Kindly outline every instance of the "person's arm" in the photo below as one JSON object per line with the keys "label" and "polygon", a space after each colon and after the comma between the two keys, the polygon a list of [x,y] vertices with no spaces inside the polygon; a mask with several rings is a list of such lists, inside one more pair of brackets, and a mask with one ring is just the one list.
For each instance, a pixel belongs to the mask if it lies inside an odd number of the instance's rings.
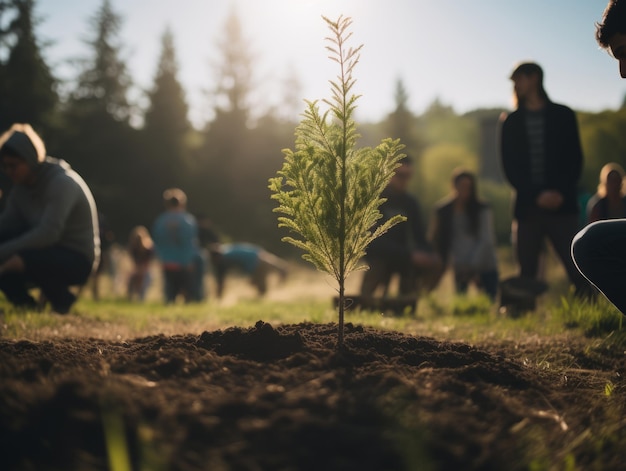
{"label": "person's arm", "polygon": [[591,208],[589,212],[588,223],[590,223],[598,221],[602,219],[602,213],[601,209],[602,203],[603,205],[602,200],[598,200]]}
{"label": "person's arm", "polygon": [[23,272],[25,268],[24,262],[22,258],[18,255],[12,255],[7,260],[0,264],[0,275],[10,272]]}
{"label": "person's arm", "polygon": [[162,247],[165,236],[164,232],[163,215],[160,215],[155,221],[151,229],[151,236],[153,241],[154,247],[154,256],[160,260],[163,260],[163,252]]}
{"label": "person's arm", "polygon": [[518,190],[521,184],[521,174],[519,166],[519,159],[515,158],[519,144],[514,126],[514,117],[509,116],[501,117],[500,148],[500,156],[503,173],[506,179],[512,187]]}
{"label": "person's arm", "polygon": [[0,241],[6,241],[17,233],[22,232],[18,229],[24,226],[24,222],[19,213],[13,201],[12,193],[8,198],[5,208],[0,214]]}
{"label": "person's arm", "polygon": [[192,268],[195,260],[199,253],[198,232],[198,227],[194,216],[187,214],[183,216],[184,222],[181,226],[181,247],[186,261],[185,265]]}
{"label": "person's arm", "polygon": [[69,216],[74,207],[77,200],[81,195],[81,189],[75,181],[66,175],[58,175],[50,181],[45,190],[42,200],[44,201],[42,214],[38,223],[33,227],[22,234],[0,245],[0,259],[3,259],[25,248],[38,248],[52,245],[59,241],[64,230]]}
{"label": "person's arm", "polygon": [[421,208],[417,200],[411,199],[410,204],[407,205],[408,212],[407,216],[408,220],[407,222],[411,225],[411,234],[413,238],[412,244],[414,250],[430,252],[433,252],[432,245],[428,240],[426,234],[426,227],[423,220]]}
{"label": "person's arm", "polygon": [[568,139],[567,139],[570,144],[570,149],[569,154],[567,157],[567,164],[566,166],[569,177],[568,182],[570,184],[577,184],[581,177],[582,173],[584,159],[580,137],[578,122],[575,112],[568,108],[566,114],[567,118],[566,122]]}
{"label": "person's arm", "polygon": [[447,265],[449,256],[449,243],[446,243],[450,235],[446,233],[449,228],[446,219],[449,215],[448,206],[438,206],[432,213],[427,234],[427,240],[433,248],[440,258],[444,267]]}
{"label": "person's arm", "polygon": [[[406,235],[410,229],[406,226],[411,223],[408,221],[404,221],[392,227],[387,231],[372,241],[368,246],[366,250],[368,256],[379,258],[385,258],[391,262],[395,261],[400,262],[406,260],[410,255],[410,251],[407,245],[407,240]],[[394,215],[403,213],[397,207],[388,200],[381,205],[379,209],[384,216],[377,221],[372,229],[373,233],[377,228]]]}
{"label": "person's arm", "polygon": [[578,183],[581,178],[584,158],[580,139],[578,123],[575,112],[566,106],[554,105],[556,107],[549,116],[554,132],[548,134],[547,139],[551,139],[549,149],[557,156],[552,162],[547,189],[559,192],[563,198],[568,199],[577,193]]}

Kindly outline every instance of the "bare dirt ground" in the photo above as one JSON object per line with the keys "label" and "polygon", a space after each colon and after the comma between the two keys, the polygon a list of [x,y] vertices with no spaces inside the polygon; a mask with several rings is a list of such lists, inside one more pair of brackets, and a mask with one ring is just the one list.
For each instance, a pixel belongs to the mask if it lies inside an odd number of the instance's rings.
{"label": "bare dirt ground", "polygon": [[126,468],[112,464],[127,452],[133,470],[622,470],[626,461],[624,417],[626,355],[616,347],[568,334],[548,339],[529,336],[520,341],[485,341],[475,344],[384,331],[347,323],[345,350],[336,350],[336,324],[272,325],[261,320],[254,326],[172,335],[151,335],[121,341],[77,335],[36,340],[0,338],[0,468],[7,470],[120,470]]}

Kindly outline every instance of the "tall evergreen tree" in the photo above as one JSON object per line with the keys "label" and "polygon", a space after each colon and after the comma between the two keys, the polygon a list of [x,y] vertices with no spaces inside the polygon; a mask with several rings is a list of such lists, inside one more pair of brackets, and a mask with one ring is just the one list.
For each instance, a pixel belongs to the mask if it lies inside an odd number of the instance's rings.
{"label": "tall evergreen tree", "polygon": [[131,82],[125,62],[122,57],[122,48],[119,39],[122,17],[114,11],[109,0],[104,0],[90,22],[91,37],[85,41],[90,51],[86,57],[76,62],[79,66],[75,88],[71,91],[65,112],[66,131],[61,149],[65,158],[80,172],[91,186],[100,209],[104,212],[114,229],[127,229],[134,224],[135,216],[141,210],[128,203],[135,201],[139,188],[134,162],[138,153],[136,131],[128,124],[132,109],[127,97]]}
{"label": "tall evergreen tree", "polygon": [[417,118],[410,110],[408,106],[409,96],[403,81],[400,79],[397,79],[394,97],[395,105],[394,111],[388,115],[385,126],[387,134],[399,139],[405,147],[404,152],[411,155],[417,159],[421,150],[419,147],[419,140],[416,134],[416,124]]}
{"label": "tall evergreen tree", "polygon": [[[210,210],[219,224],[222,222],[228,232],[235,231],[234,226],[233,214],[239,214],[239,220],[249,217],[254,202],[248,199],[242,189],[249,189],[251,179],[255,178],[253,167],[250,162],[258,157],[254,149],[250,149],[251,131],[249,124],[251,98],[253,90],[253,56],[248,42],[244,36],[242,26],[236,11],[232,10],[225,22],[224,29],[218,44],[219,59],[215,65],[216,85],[212,91],[215,107],[215,117],[208,125],[204,134],[205,142],[198,157],[201,171],[196,174],[196,198],[208,201],[223,201]],[[264,183],[260,188],[266,192]]]}
{"label": "tall evergreen tree", "polygon": [[214,91],[217,112],[236,114],[240,118],[246,120],[249,116],[250,99],[253,86],[253,65],[254,59],[248,42],[244,36],[241,21],[236,11],[232,10],[224,25],[224,31],[218,43],[218,48],[221,54],[221,60],[217,66],[217,85]]}
{"label": "tall evergreen tree", "polygon": [[188,107],[185,97],[185,92],[178,78],[179,71],[174,42],[174,36],[168,27],[162,37],[162,49],[152,89],[149,93],[150,104],[145,116],[145,129],[161,132],[169,132],[176,135],[177,139],[181,140],[191,127],[188,118]]}
{"label": "tall evergreen tree", "polygon": [[188,108],[183,87],[178,79],[178,67],[173,34],[168,27],[162,37],[162,48],[152,88],[148,93],[149,105],[145,115],[142,137],[142,149],[147,150],[141,154],[140,160],[151,169],[151,179],[147,182],[148,191],[154,198],[159,207],[161,202],[158,196],[166,187],[175,186],[185,186],[187,176],[186,171],[189,167],[189,150],[186,140],[192,129],[188,119]]}
{"label": "tall evergreen tree", "polygon": [[296,122],[298,118],[302,113],[305,107],[302,92],[303,88],[302,83],[296,71],[292,65],[288,67],[287,74],[282,81],[283,85],[282,87],[283,93],[280,104],[277,110],[279,115],[283,120],[291,123]]}
{"label": "tall evergreen tree", "polygon": [[70,99],[70,108],[79,113],[103,113],[109,115],[117,121],[127,122],[131,114],[131,107],[126,96],[132,83],[125,63],[121,56],[121,46],[118,41],[122,20],[121,16],[113,10],[110,0],[103,0],[102,4],[97,12],[90,21],[94,36],[86,41],[92,52],[92,56],[79,61],[82,69],[79,75],[76,88],[72,93]]}
{"label": "tall evergreen tree", "polygon": [[0,101],[1,105],[0,122],[0,129],[4,130],[15,122],[28,122],[45,137],[53,123],[59,99],[57,92],[57,81],[43,58],[42,51],[43,47],[36,37],[35,28],[38,22],[35,16],[35,0],[9,0],[0,4],[0,19],[3,12],[13,10],[16,15],[0,33],[0,49],[6,48],[6,59],[0,66]]}

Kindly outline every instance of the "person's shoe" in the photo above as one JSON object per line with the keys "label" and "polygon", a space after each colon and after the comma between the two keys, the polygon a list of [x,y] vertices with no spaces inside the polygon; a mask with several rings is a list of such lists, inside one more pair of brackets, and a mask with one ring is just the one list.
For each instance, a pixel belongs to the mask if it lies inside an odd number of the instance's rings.
{"label": "person's shoe", "polygon": [[63,305],[65,306],[52,306],[52,312],[56,314],[63,315],[65,315],[69,313],[71,308],[71,305],[67,306]]}
{"label": "person's shoe", "polygon": [[77,298],[74,294],[70,293],[70,295],[66,301],[66,302],[61,304],[51,303],[52,307],[52,311],[57,314],[64,315],[68,314],[71,308],[75,302]]}
{"label": "person's shoe", "polygon": [[548,289],[548,285],[543,281],[531,278],[525,277],[514,276],[501,281],[500,284],[500,312],[511,317],[520,317],[523,313],[536,310],[536,299]]}

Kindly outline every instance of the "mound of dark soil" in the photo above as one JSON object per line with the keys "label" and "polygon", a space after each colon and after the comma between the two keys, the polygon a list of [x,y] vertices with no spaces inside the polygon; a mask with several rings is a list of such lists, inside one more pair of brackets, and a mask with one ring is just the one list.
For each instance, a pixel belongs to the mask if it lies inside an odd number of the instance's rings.
{"label": "mound of dark soil", "polygon": [[[589,462],[606,470],[622,469],[626,451],[616,446],[624,431],[603,429],[607,414],[623,413],[624,352],[605,352],[595,355],[568,345],[556,346],[572,358],[572,369],[558,372],[525,363],[519,345],[493,345],[483,348],[346,325],[346,349],[336,351],[336,325],[303,324],[273,327],[260,321],[252,329],[235,328],[198,335],[152,336],[121,343],[83,338],[39,342],[0,340],[0,468],[7,470],[113,470],[109,461],[126,449],[134,470],[498,470],[565,469],[564,464],[571,463],[584,470]],[[603,384],[611,384],[611,394],[603,396]],[[108,449],[118,450],[109,459]]]}

